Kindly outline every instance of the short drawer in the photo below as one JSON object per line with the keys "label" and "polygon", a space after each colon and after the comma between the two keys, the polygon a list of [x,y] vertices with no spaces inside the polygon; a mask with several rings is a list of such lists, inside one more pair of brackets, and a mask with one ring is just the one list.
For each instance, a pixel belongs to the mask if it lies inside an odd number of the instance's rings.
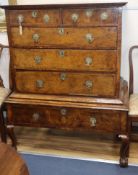
{"label": "short drawer", "polygon": [[113,25],[117,25],[118,20],[118,11],[117,9],[97,8],[91,8],[87,9],[67,9],[63,10],[63,24],[69,26],[102,26],[109,25],[109,26]]}
{"label": "short drawer", "polygon": [[59,26],[61,23],[61,16],[58,9],[50,9],[42,10],[38,9],[36,10],[10,10],[9,13],[9,22],[11,26],[19,26],[19,24],[23,26],[33,26],[40,27],[40,26],[44,27],[55,26]]}
{"label": "short drawer", "polygon": [[77,50],[57,49],[28,49],[30,50],[24,49],[12,49],[12,59],[14,63],[14,68],[17,69],[41,70],[68,70],[83,71],[87,71],[108,72],[115,72],[116,70],[116,60],[117,54],[116,50]]}
{"label": "short drawer", "polygon": [[63,128],[84,129],[97,131],[112,132],[119,132],[120,130],[120,117],[119,112],[111,111],[94,110],[86,109],[69,108],[63,107],[64,108],[56,107],[47,107],[25,106],[17,105],[12,108],[13,112],[14,119],[13,121],[15,125],[38,126],[42,127],[57,128]]}
{"label": "short drawer", "polygon": [[117,28],[115,27],[103,27],[83,28],[30,28],[24,27],[22,36],[19,33],[19,28],[17,27],[12,27],[11,30],[11,42],[12,46],[37,47],[50,47],[55,48],[59,47],[66,48],[77,48],[89,49],[93,48],[102,49],[116,49],[117,45]]}
{"label": "short drawer", "polygon": [[46,71],[48,72],[42,71],[17,71],[16,74],[15,79],[16,85],[16,89],[18,92],[35,93],[56,94],[80,95],[96,96],[105,97],[103,96],[111,97],[115,96],[116,81],[116,77],[115,74],[105,74],[87,73],[83,73],[63,72],[58,72]]}

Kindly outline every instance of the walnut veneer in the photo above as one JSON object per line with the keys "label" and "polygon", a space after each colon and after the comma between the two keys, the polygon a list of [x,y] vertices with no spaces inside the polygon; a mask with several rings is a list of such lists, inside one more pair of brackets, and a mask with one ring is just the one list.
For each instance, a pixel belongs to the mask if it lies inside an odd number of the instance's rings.
{"label": "walnut veneer", "polygon": [[0,167],[0,171],[1,175],[29,175],[28,167],[27,166],[25,162],[19,153],[17,153],[15,149],[12,148],[8,145],[0,142],[0,162],[1,160]]}
{"label": "walnut veneer", "polygon": [[[47,5],[4,6],[6,13],[10,50],[11,57],[10,68],[10,85],[13,92],[6,101],[8,112],[8,125],[16,125],[67,129],[78,130],[91,130],[98,132],[114,133],[120,136],[123,141],[120,154],[120,162],[121,166],[127,166],[128,149],[127,144],[128,140],[127,133],[127,127],[128,95],[127,84],[124,80],[120,79],[121,37],[121,11],[122,7],[126,3],[112,3],[104,4],[99,4]],[[16,140],[13,141],[16,145]]]}

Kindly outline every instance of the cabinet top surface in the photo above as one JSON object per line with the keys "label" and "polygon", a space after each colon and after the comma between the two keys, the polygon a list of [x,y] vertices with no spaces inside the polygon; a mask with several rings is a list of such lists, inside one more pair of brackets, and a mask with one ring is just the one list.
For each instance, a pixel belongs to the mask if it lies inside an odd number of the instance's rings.
{"label": "cabinet top surface", "polygon": [[82,8],[86,7],[87,8],[94,7],[98,8],[99,6],[100,8],[103,7],[101,8],[107,7],[105,8],[115,7],[119,7],[123,6],[127,4],[127,2],[120,2],[118,3],[95,3],[79,4],[49,4],[33,5],[6,5],[0,6],[0,8],[11,10],[15,10],[16,8],[16,10],[27,9],[32,9],[33,7],[33,9],[37,8],[35,9],[41,8],[39,9],[52,8],[74,8],[72,7],[76,8],[77,7]]}

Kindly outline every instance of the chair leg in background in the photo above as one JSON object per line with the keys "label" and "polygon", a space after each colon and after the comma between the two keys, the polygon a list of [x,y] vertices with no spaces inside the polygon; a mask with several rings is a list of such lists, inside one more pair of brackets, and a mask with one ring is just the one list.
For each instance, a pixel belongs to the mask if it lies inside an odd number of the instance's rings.
{"label": "chair leg in background", "polygon": [[13,146],[16,150],[17,148],[17,143],[14,131],[14,126],[12,125],[7,125],[7,131],[8,135],[12,142],[12,148]]}
{"label": "chair leg in background", "polygon": [[1,141],[6,143],[7,141],[7,134],[4,120],[3,114],[1,108],[0,111],[0,129]]}

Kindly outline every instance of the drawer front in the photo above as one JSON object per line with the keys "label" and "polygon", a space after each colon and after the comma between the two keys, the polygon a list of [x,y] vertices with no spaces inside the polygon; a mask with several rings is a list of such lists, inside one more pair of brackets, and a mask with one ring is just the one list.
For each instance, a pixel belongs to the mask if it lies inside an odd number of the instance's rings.
{"label": "drawer front", "polygon": [[117,45],[117,28],[115,27],[107,27],[81,28],[25,28],[23,29],[23,33],[21,36],[19,33],[19,28],[15,27],[11,27],[11,42],[13,46],[24,46],[28,47],[33,46],[39,47],[41,46],[50,47],[54,47],[75,48],[88,48],[109,49],[115,49]]}
{"label": "drawer front", "polygon": [[92,9],[92,8],[90,9],[67,9],[63,10],[63,23],[66,27],[66,25],[71,26],[98,26],[113,25],[117,25],[118,14],[118,10],[114,9],[98,8]]}
{"label": "drawer front", "polygon": [[45,9],[47,10],[41,10],[37,9],[39,10],[13,10],[9,11],[9,15],[10,25],[13,26],[19,26],[20,23],[23,26],[34,26],[38,27],[43,26],[43,27],[52,26],[59,26],[61,23],[61,19],[60,15],[59,10],[52,10],[54,9],[49,10]]}
{"label": "drawer front", "polygon": [[[27,125],[32,124],[40,126],[53,127],[77,127],[78,123],[77,120],[75,123],[75,119],[78,118],[79,114],[78,115],[78,110],[68,110],[65,108],[61,108],[51,107],[53,108],[45,107],[25,107],[27,108],[19,107],[15,107],[13,108],[14,122],[16,124],[18,124],[22,125],[26,124]],[[20,114],[22,115],[19,115]],[[21,117],[18,117],[19,116]]]}
{"label": "drawer front", "polygon": [[109,51],[103,50],[76,50],[56,49],[28,49],[30,50],[24,49],[12,49],[12,58],[14,61],[14,68],[19,69],[27,69],[42,70],[40,69],[49,70],[73,70],[80,71],[78,70],[87,71],[94,71],[115,72],[116,70],[116,56],[117,54],[115,50],[107,50]]}
{"label": "drawer front", "polygon": [[115,112],[107,112],[85,109],[79,109],[73,108],[75,109],[70,108],[48,107],[39,107],[33,106],[35,107],[30,107],[26,106],[26,108],[19,106],[21,107],[15,106],[17,107],[13,107],[14,124],[21,125],[27,125],[42,126],[54,128],[76,128],[93,130],[98,131],[111,132],[120,131],[120,120],[119,113]]}
{"label": "drawer front", "polygon": [[79,95],[98,96],[102,97],[103,96],[107,96],[111,97],[115,96],[115,75],[113,74],[101,74],[81,73],[61,72],[47,72],[41,71],[37,72],[29,71],[18,71],[17,70],[15,79],[16,83],[16,90],[19,92],[36,93],[57,94]]}
{"label": "drawer front", "polygon": [[98,111],[94,110],[95,111],[91,110],[84,110],[82,109],[80,113],[79,119],[81,124],[79,125],[84,128],[88,128],[92,129],[96,131],[111,132],[116,131],[120,131],[120,117],[119,113],[111,111],[110,112],[108,111],[104,111],[96,110]]}

